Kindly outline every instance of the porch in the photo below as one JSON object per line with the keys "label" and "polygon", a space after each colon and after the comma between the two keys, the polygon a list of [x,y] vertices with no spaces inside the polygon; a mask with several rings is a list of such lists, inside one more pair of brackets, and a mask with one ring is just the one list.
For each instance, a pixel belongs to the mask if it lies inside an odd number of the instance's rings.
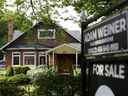
{"label": "porch", "polygon": [[78,43],[70,43],[68,44],[63,44],[51,49],[47,51],[47,55],[51,57],[49,61],[51,61],[53,62],[49,62],[48,66],[49,65],[53,65],[58,72],[67,73],[71,73],[73,69],[79,67],[78,58],[79,58],[80,50],[80,44]]}

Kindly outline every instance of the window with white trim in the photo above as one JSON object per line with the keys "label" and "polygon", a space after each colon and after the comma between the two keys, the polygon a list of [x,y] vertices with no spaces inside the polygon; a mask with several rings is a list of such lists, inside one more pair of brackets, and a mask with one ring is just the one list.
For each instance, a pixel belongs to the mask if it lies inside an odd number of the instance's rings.
{"label": "window with white trim", "polygon": [[46,63],[46,56],[44,52],[39,52],[39,65],[45,65]]}
{"label": "window with white trim", "polygon": [[24,65],[36,65],[36,56],[35,52],[24,52],[23,57],[23,61]]}
{"label": "window with white trim", "polygon": [[38,29],[38,39],[55,39],[55,29]]}
{"label": "window with white trim", "polygon": [[20,52],[13,52],[12,55],[12,65],[20,65],[20,54],[21,56]]}

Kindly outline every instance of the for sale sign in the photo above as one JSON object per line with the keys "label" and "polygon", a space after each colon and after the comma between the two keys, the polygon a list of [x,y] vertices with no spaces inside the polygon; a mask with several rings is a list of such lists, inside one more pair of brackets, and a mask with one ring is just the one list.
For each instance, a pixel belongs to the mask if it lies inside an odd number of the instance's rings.
{"label": "for sale sign", "polygon": [[96,24],[95,26],[84,30],[84,43],[85,49],[84,47],[85,51],[84,49],[85,54],[91,55],[98,54],[112,53],[119,52],[123,50],[127,50],[128,48],[127,39],[128,39],[127,37],[128,33],[127,35],[128,25],[128,12],[123,12],[104,21],[99,24]]}
{"label": "for sale sign", "polygon": [[128,86],[128,63],[123,61],[121,62],[109,62],[107,63],[95,62],[92,64],[91,65],[91,69],[90,84],[89,88],[90,88],[89,92],[90,96],[127,96],[128,94],[128,90],[127,92]]}

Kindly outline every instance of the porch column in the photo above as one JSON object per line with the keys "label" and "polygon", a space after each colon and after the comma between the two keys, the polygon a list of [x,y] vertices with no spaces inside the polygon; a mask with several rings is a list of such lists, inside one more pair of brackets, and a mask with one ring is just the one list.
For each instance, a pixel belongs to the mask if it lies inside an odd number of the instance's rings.
{"label": "porch column", "polygon": [[48,65],[47,62],[48,58],[47,60],[47,52],[45,55],[46,60],[45,58],[46,62],[45,60],[46,65]]}
{"label": "porch column", "polygon": [[78,54],[76,50],[76,62],[75,66],[77,69],[78,63]]}
{"label": "porch column", "polygon": [[54,67],[55,67],[55,63],[54,58],[55,58],[54,54],[55,55],[53,50],[53,54],[51,55],[53,55],[53,59],[52,62]]}
{"label": "porch column", "polygon": [[49,60],[48,65],[51,65],[51,61],[50,58],[51,60],[50,55],[49,53],[48,58]]}

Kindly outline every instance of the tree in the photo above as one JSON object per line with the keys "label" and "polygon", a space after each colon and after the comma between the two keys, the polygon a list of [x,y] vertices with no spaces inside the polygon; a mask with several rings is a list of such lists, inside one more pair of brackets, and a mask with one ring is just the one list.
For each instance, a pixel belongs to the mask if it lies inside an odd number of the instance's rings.
{"label": "tree", "polygon": [[26,18],[24,14],[19,14],[19,13],[6,10],[5,11],[4,9],[3,14],[1,14],[0,19],[0,37],[1,35],[0,42],[0,46],[1,46],[7,42],[7,38],[8,26],[8,18],[10,17],[14,18],[13,19],[14,30],[19,30],[23,32],[26,32],[29,28],[30,30],[30,28],[32,24],[32,23],[27,17]]}

